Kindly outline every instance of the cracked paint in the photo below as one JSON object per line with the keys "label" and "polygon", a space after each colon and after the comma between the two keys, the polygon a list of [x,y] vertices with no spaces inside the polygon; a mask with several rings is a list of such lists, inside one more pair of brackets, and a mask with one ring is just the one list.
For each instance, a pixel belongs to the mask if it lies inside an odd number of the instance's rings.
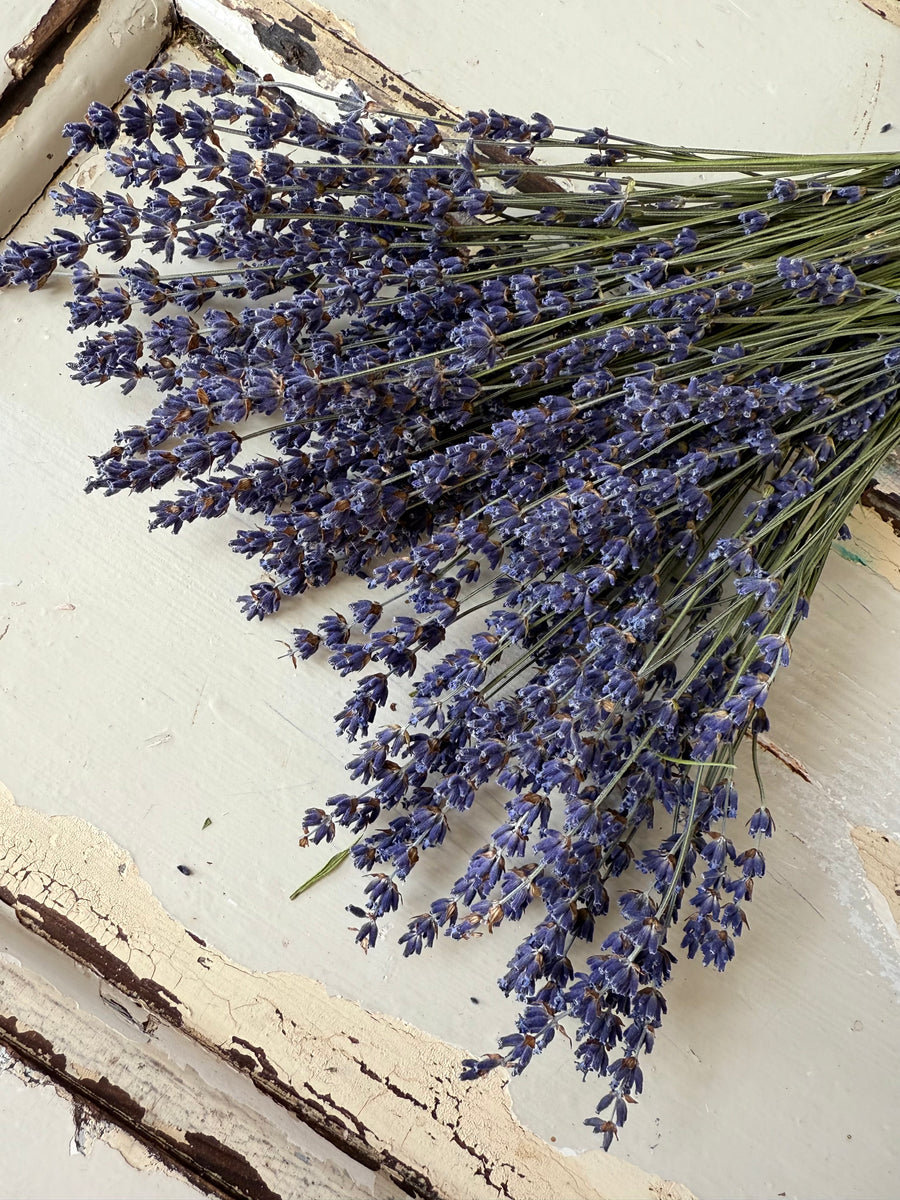
{"label": "cracked paint", "polygon": [[93,3],[93,0],[55,0],[42,15],[40,19],[25,37],[7,51],[4,57],[12,81],[19,82],[32,70],[42,54],[46,52],[58,36],[62,34],[82,9]]}
{"label": "cracked paint", "polygon": [[[252,1086],[174,1030],[147,1037],[146,1023],[135,1018],[143,1009],[120,992],[108,1020],[110,996],[99,989],[95,979],[65,959],[62,989],[7,955],[6,969],[0,979],[0,1069],[19,1060],[32,1081],[48,1081],[72,1101],[74,1130],[69,1152],[85,1155],[98,1135],[125,1152],[130,1162],[143,1169],[147,1161],[135,1161],[135,1148],[142,1146],[170,1167],[174,1165],[203,1190],[241,1200],[278,1200],[299,1195],[315,1195],[318,1200],[400,1200],[400,1194],[385,1177],[363,1169],[310,1132]],[[23,959],[28,957],[27,935],[4,914],[4,941],[17,932]],[[44,951],[62,961],[57,951]]]}
{"label": "cracked paint", "polygon": [[[417,1197],[506,1197],[520,1200],[625,1198],[689,1200],[691,1193],[597,1150],[572,1159],[551,1148],[516,1122],[501,1078],[472,1082],[459,1080],[462,1052],[395,1019],[367,1011],[354,1002],[328,995],[323,985],[297,975],[256,973],[239,967],[208,946],[201,966],[196,940],[163,910],[124,851],[86,822],[72,817],[51,817],[17,806],[6,789],[0,789],[0,826],[5,830],[0,861],[0,898],[25,926],[67,951],[150,1012],[228,1060],[327,1139]],[[109,1078],[95,1084],[118,1112],[141,1103]],[[211,1149],[198,1138],[188,1142],[191,1154]]]}

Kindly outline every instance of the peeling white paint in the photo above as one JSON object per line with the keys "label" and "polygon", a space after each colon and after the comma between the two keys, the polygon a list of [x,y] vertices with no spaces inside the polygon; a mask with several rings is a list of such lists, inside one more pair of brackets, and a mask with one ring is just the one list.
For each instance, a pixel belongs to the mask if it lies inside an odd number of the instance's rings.
{"label": "peeling white paint", "polygon": [[17,65],[12,57],[11,53],[20,47],[27,47],[32,43],[35,32],[42,20],[54,6],[54,0],[14,0],[4,5],[0,13],[0,97],[15,80],[13,68]]}
{"label": "peeling white paint", "polygon": [[[42,1072],[26,1067],[0,1046],[0,1114],[4,1147],[15,1148],[15,1153],[3,1153],[2,1195],[19,1200],[140,1200],[200,1200],[204,1194],[181,1175],[166,1168],[160,1160],[122,1130],[105,1124],[98,1125],[72,1102],[71,1096],[52,1084]],[[78,1141],[83,1139],[84,1153],[76,1148]]]}

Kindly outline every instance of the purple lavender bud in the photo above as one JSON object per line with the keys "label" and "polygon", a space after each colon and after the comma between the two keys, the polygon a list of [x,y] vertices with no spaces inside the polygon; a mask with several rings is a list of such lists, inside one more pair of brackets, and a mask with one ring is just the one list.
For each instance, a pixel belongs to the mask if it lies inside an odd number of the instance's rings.
{"label": "purple lavender bud", "polygon": [[504,1062],[503,1057],[497,1054],[491,1054],[478,1059],[467,1058],[463,1060],[463,1069],[460,1075],[462,1081],[479,1079]]}
{"label": "purple lavender bud", "polygon": [[70,142],[68,153],[69,158],[93,150],[94,146],[94,130],[88,122],[70,122],[63,125],[62,136],[68,138]]}
{"label": "purple lavender bud", "polygon": [[47,279],[57,266],[57,260],[49,247],[41,244],[23,244],[10,239],[0,254],[0,264],[3,272],[13,284],[27,283],[31,292],[45,285]]}
{"label": "purple lavender bud", "polygon": [[834,190],[834,194],[848,203],[858,203],[866,194],[867,190],[865,186],[859,185],[846,185],[838,187]]}
{"label": "purple lavender bud", "polygon": [[373,917],[368,917],[356,932],[355,942],[360,945],[364,952],[373,947],[377,941],[378,929],[376,921]]}
{"label": "purple lavender bud", "polygon": [[725,930],[719,929],[708,932],[700,945],[704,966],[713,965],[722,972],[734,956],[734,944],[732,939]]}
{"label": "purple lavender bud", "polygon": [[265,616],[273,614],[280,608],[281,594],[278,588],[271,584],[264,582],[252,586],[249,595],[239,596],[238,601],[248,621],[256,618],[263,620]]}
{"label": "purple lavender bud", "polygon": [[765,874],[765,861],[761,851],[756,848],[752,847],[735,858],[735,865],[740,866],[745,877],[751,879]]}
{"label": "purple lavender bud", "polygon": [[768,198],[777,200],[781,203],[789,202],[795,199],[797,195],[797,185],[793,180],[785,178],[780,178],[775,180],[772,188],[768,194]]}
{"label": "purple lavender bud", "polygon": [[555,128],[553,123],[548,117],[541,113],[536,112],[531,115],[531,123],[528,127],[528,131],[530,135],[535,141],[542,140],[552,137]]}
{"label": "purple lavender bud", "polygon": [[760,836],[771,837],[775,829],[775,825],[768,808],[762,807],[754,811],[747,823],[750,836],[753,837]]}
{"label": "purple lavender bud", "polygon": [[115,112],[107,106],[94,100],[89,105],[87,111],[87,120],[90,126],[94,143],[102,149],[109,149],[116,141],[119,131],[119,118]]}
{"label": "purple lavender bud", "polygon": [[[400,943],[404,948],[403,953],[405,958],[414,954],[419,955],[423,948],[433,946],[437,931],[437,923],[429,913],[415,918],[410,922],[406,933],[399,939]],[[471,1063],[475,1060],[466,1060],[467,1063]]]}
{"label": "purple lavender bud", "polygon": [[350,635],[350,628],[345,618],[340,614],[335,612],[324,617],[318,625],[328,650],[334,650],[348,642]]}
{"label": "purple lavender bud", "polygon": [[398,886],[394,881],[384,874],[375,874],[365,889],[372,914],[376,919],[398,908],[400,900]]}
{"label": "purple lavender bud", "polygon": [[584,131],[575,139],[575,143],[579,145],[596,145],[605,143],[608,139],[608,131],[600,127],[594,127]]}
{"label": "purple lavender bud", "polygon": [[471,785],[462,775],[451,775],[440,781],[434,789],[433,797],[436,803],[446,804],[450,807],[462,811],[467,810],[473,802],[475,794]]}
{"label": "purple lavender bud", "polygon": [[213,65],[203,70],[190,70],[190,85],[192,89],[205,95],[215,96],[223,92],[231,91],[234,85],[232,78],[223,68]]}
{"label": "purple lavender bud", "polygon": [[744,234],[754,234],[760,232],[769,223],[770,219],[769,215],[759,210],[749,210],[739,214],[738,219],[743,227]]}
{"label": "purple lavender bud", "polygon": [[301,846],[309,843],[316,844],[323,840],[329,842],[333,840],[335,835],[335,827],[333,821],[323,809],[309,809],[303,819],[303,836],[301,840]]}
{"label": "purple lavender bud", "polygon": [[766,673],[770,674],[777,665],[788,666],[790,659],[790,645],[785,635],[773,635],[769,634],[760,638],[757,644],[765,665]]}
{"label": "purple lavender bud", "polygon": [[120,123],[122,131],[129,140],[137,144],[148,139],[152,135],[154,128],[154,122],[152,110],[140,96],[135,96],[132,100],[121,107],[119,114]]}
{"label": "purple lavender bud", "polygon": [[[587,1126],[593,1129],[595,1133],[602,1135],[602,1147],[604,1151],[609,1151],[614,1138],[618,1139],[618,1126],[612,1121],[598,1117],[586,1118],[583,1123]],[[605,1064],[602,1069],[602,1073],[606,1073]]]}
{"label": "purple lavender bud", "polygon": [[69,268],[79,264],[88,248],[88,244],[74,232],[60,229],[54,229],[52,239],[48,240],[47,248],[50,254],[57,259],[60,265]]}

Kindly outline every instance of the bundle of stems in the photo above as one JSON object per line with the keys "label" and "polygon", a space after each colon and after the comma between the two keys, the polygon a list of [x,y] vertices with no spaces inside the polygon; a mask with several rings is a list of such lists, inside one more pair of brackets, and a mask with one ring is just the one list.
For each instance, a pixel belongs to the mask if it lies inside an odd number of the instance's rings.
{"label": "bundle of stems", "polygon": [[[566,1027],[578,1070],[607,1080],[592,1125],[608,1148],[642,1086],[641,1066],[663,1017],[674,944],[721,970],[733,956],[774,825],[762,791],[741,813],[732,779],[738,745],[748,739],[754,767],[767,694],[846,517],[899,437],[900,164],[895,156],[779,154],[660,146],[597,129],[561,129],[540,113],[525,121],[489,110],[452,122],[382,110],[349,86],[324,118],[302,106],[304,87],[170,65],[132,75],[133,97],[116,113],[96,103],[70,133],[74,152],[102,148],[124,192],[95,193],[64,183],[55,192],[56,212],[77,222],[34,245],[9,242],[0,260],[0,283],[43,287],[59,267],[71,275],[70,329],[88,330],[72,366],[77,380],[159,390],[147,423],[120,431],[87,486],[111,494],[182,485],[153,505],[151,527],[173,528],[234,509],[253,519],[230,543],[265,572],[240,601],[250,620],[345,572],[369,583],[349,609],[293,634],[294,661],[323,650],[340,674],[358,676],[336,723],[356,747],[348,768],[355,787],[305,814],[302,842],[331,841],[340,825],[356,836],[350,857],[367,878],[356,937],[364,950],[375,944],[381,919],[398,910],[403,880],[494,783],[506,798],[504,819],[444,896],[410,920],[400,940],[408,956],[430,948],[439,932],[460,940],[520,919],[527,931],[499,983],[522,1007],[499,1052],[465,1063],[470,1078],[502,1065],[516,1073]],[[382,711],[398,687],[412,692],[409,719],[391,724]]]}

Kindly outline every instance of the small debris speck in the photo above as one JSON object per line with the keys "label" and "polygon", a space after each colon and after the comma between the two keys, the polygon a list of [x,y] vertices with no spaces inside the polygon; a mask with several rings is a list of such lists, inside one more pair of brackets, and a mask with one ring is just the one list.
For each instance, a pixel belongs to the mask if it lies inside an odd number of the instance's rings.
{"label": "small debris speck", "polygon": [[472,1004],[476,1004],[476,1005],[480,1003],[479,999],[473,996],[469,998]]}
{"label": "small debris speck", "polygon": [[888,122],[883,125],[880,130],[881,134],[888,132],[893,128],[892,123]]}
{"label": "small debris speck", "polygon": [[189,867],[185,865],[178,865],[177,870],[185,876],[189,876],[193,874],[193,870]]}
{"label": "small debris speck", "polygon": [[202,830],[204,830],[211,826],[213,820],[208,816],[204,821],[202,826]]}

